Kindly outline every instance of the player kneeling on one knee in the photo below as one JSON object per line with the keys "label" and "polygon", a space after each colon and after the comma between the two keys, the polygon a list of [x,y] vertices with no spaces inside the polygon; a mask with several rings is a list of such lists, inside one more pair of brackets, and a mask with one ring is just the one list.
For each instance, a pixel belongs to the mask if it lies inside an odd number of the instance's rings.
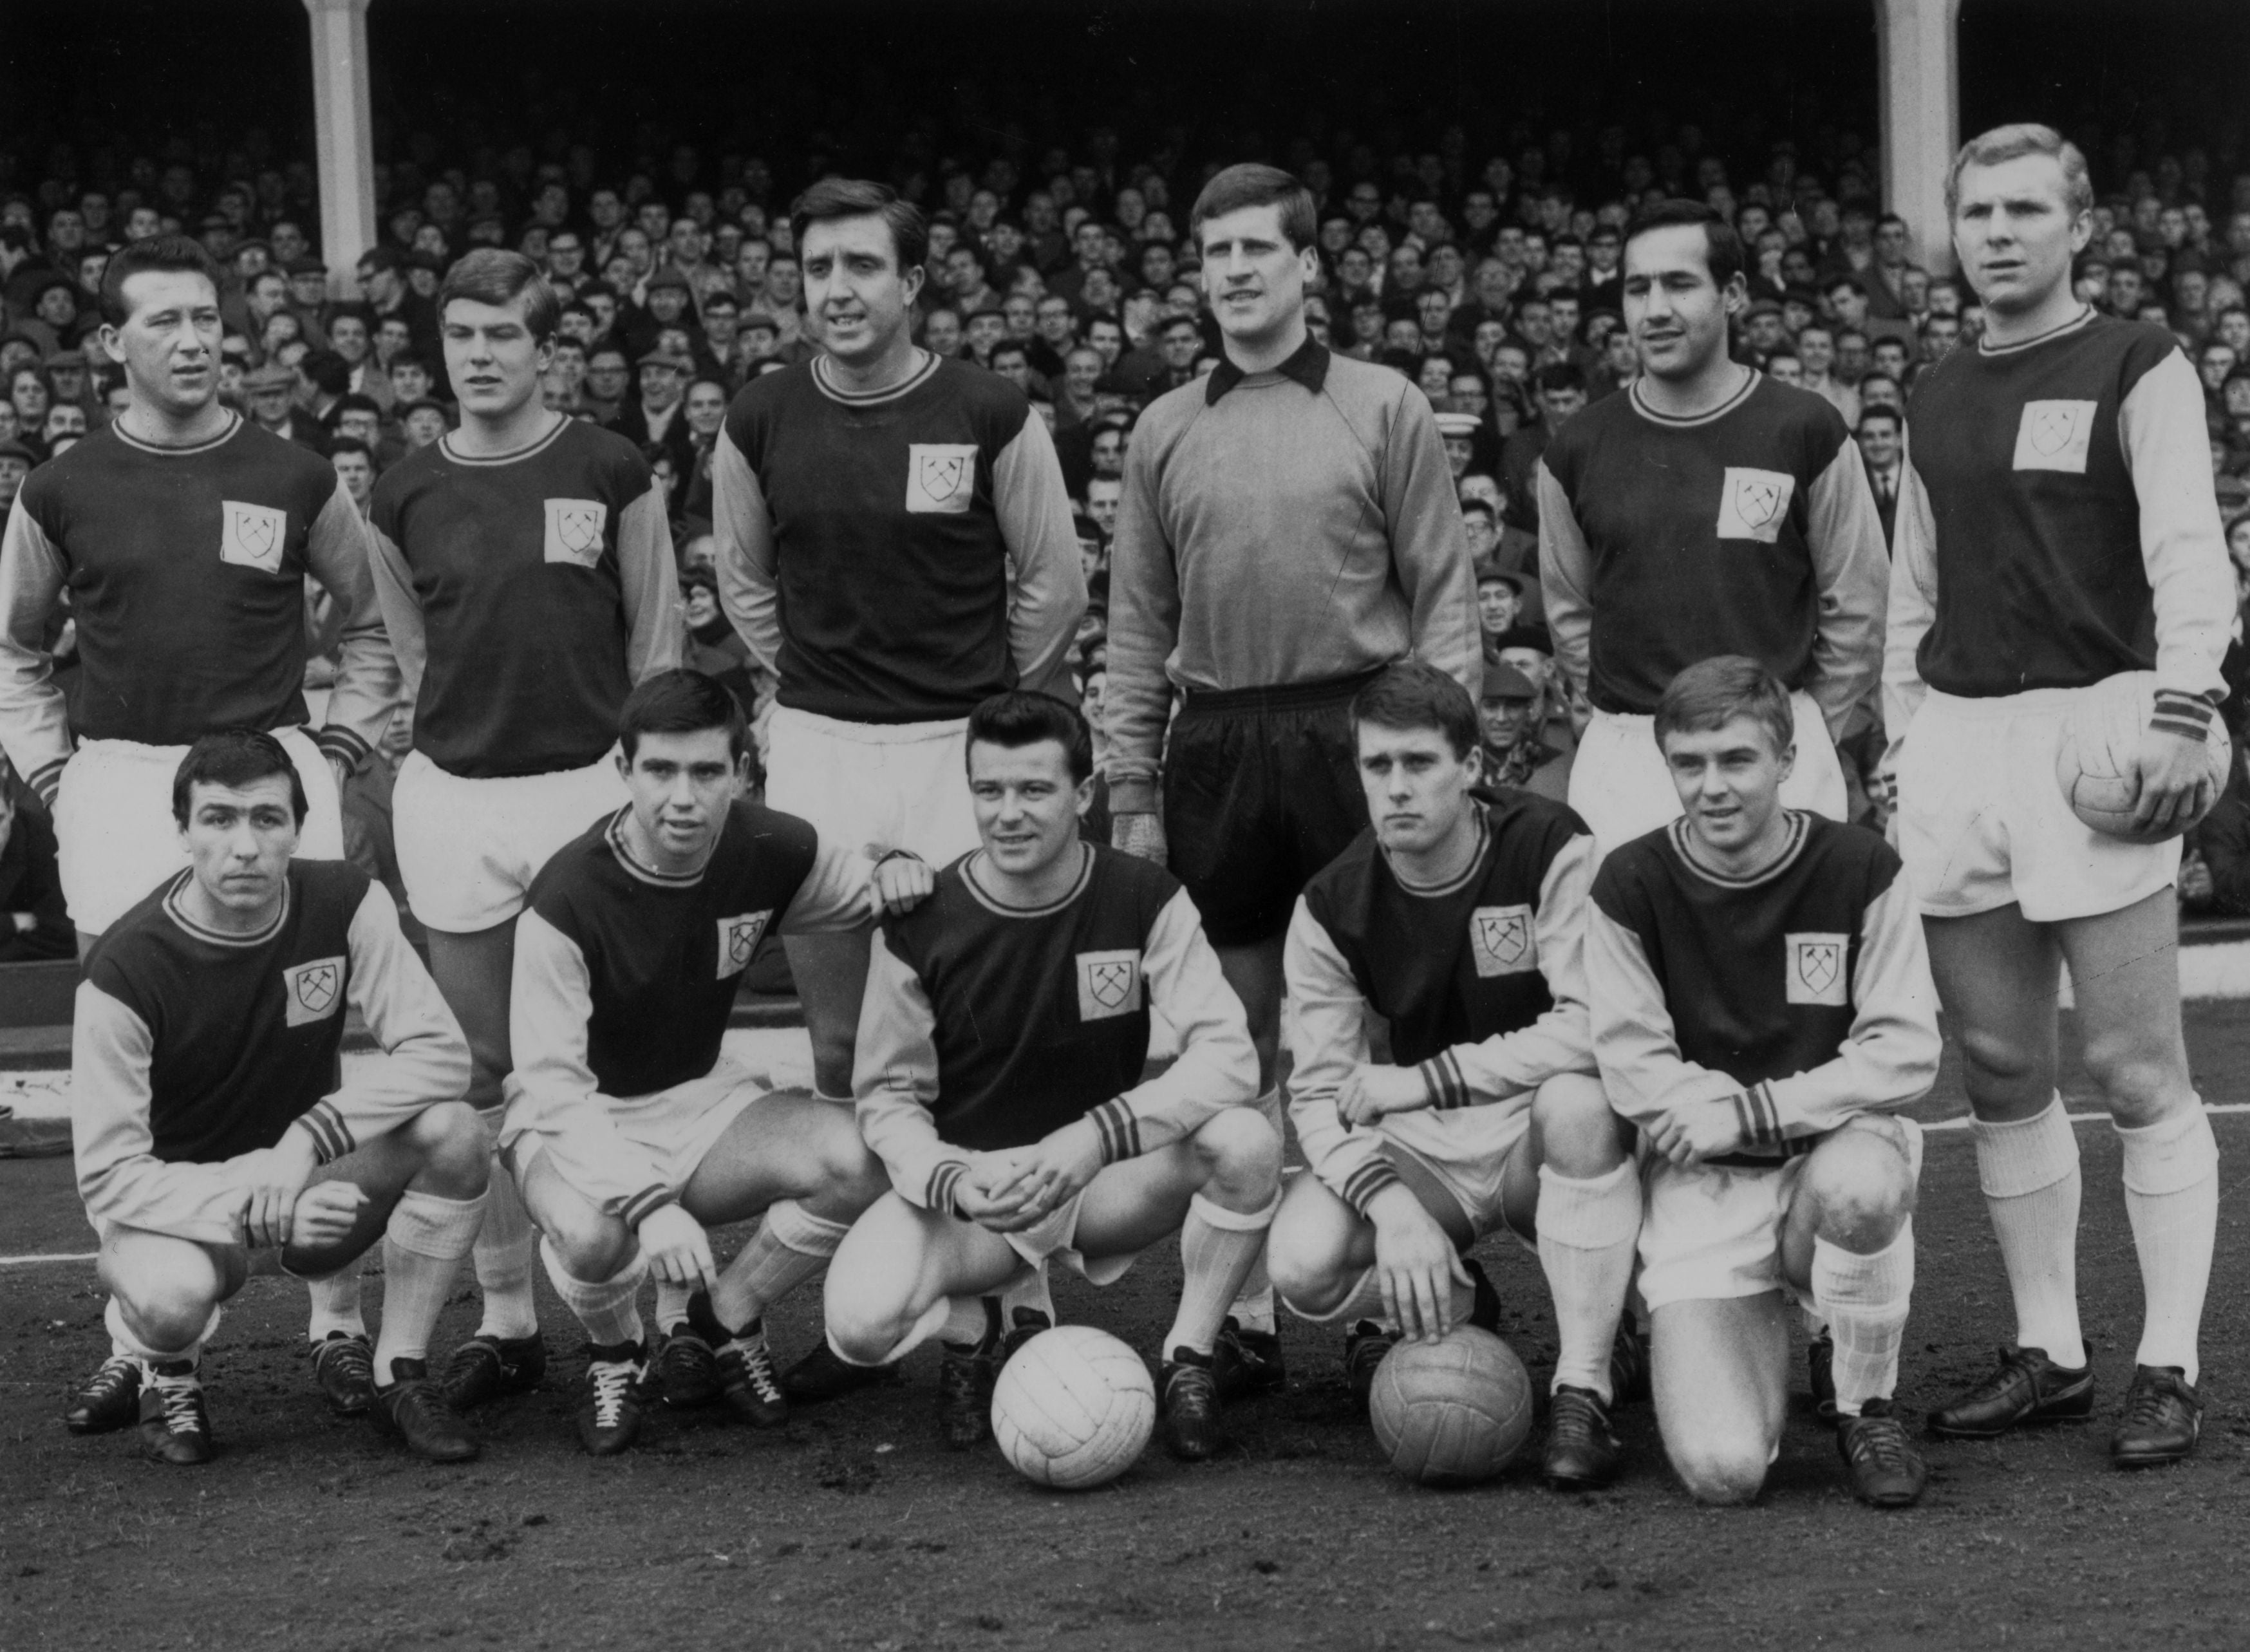
{"label": "player kneeling on one knee", "polygon": [[1751,660],[1722,655],[1680,672],[1661,699],[1653,724],[1685,817],[1616,849],[1596,875],[1587,931],[1587,970],[1596,1054],[1612,1106],[1639,1126],[1647,1143],[1646,1210],[1639,1241],[1642,1293],[1652,1311],[1653,1393],[1666,1450],[1693,1496],[1710,1503],[1754,1498],[1777,1450],[1787,1400],[1788,1331],[1784,1292],[1812,1305],[1832,1328],[1839,1448],[1862,1500],[1889,1508],[1917,1500],[1926,1473],[1891,1405],[1914,1275],[1911,1218],[1921,1152],[1918,1127],[1882,1112],[1918,1100],[1934,1082],[1941,1046],[1922,931],[1895,853],[1874,833],[1781,806],[1778,791],[1792,764],[1790,702],[1779,681]]}
{"label": "player kneeling on one knee", "polygon": [[[1499,1304],[1480,1269],[1461,1257],[1480,1236],[1504,1225],[1537,1245],[1555,1298],[1561,1336],[1544,1472],[1557,1487],[1605,1483],[1616,1475],[1619,1448],[1607,1414],[1640,1370],[1638,1343],[1617,1348],[1641,1205],[1622,1129],[1595,1077],[1581,961],[1593,840],[1570,809],[1522,791],[1483,791],[1476,709],[1459,684],[1426,664],[1394,664],[1356,695],[1351,713],[1370,827],[1310,882],[1295,907],[1284,955],[1288,994],[1295,1007],[1292,1113],[1311,1171],[1292,1187],[1274,1225],[1268,1264],[1283,1298],[1301,1317],[1347,1324],[1347,1374],[1363,1407],[1377,1365],[1398,1336],[1439,1337],[1463,1320],[1495,1331]],[[1370,1061],[1370,1028],[1379,1019],[1390,1026],[1391,1061]]]}
{"label": "player kneeling on one knee", "polygon": [[[1091,777],[1090,733],[1074,707],[1042,695],[1016,692],[984,701],[968,725],[967,768],[982,847],[943,872],[928,902],[878,928],[859,1025],[854,1082],[861,1130],[888,1170],[892,1190],[856,1224],[836,1256],[825,1294],[831,1344],[845,1361],[873,1366],[942,1333],[941,1418],[949,1444],[982,1439],[1002,1339],[991,1294],[1052,1256],[1105,1285],[1158,1241],[1180,1234],[1186,1282],[1165,1346],[1159,1400],[1168,1447],[1180,1457],[1206,1459],[1225,1447],[1211,1354],[1226,1311],[1260,1251],[1278,1199],[1280,1141],[1254,1107],[1258,1068],[1245,1017],[1184,889],[1159,866],[1079,839]],[[1164,1075],[1143,1082],[1152,1010],[1177,1033],[1182,1054]]]}
{"label": "player kneeling on one knee", "polygon": [[[720,1398],[754,1427],[780,1424],[789,1410],[763,1336],[765,1310],[825,1268],[851,1222],[884,1191],[882,1172],[845,1109],[801,1092],[769,1092],[721,1051],[742,974],[768,935],[839,933],[918,902],[932,888],[929,869],[910,854],[873,863],[857,846],[826,841],[806,822],[744,800],[748,729],[739,704],[714,678],[675,669],[650,677],[631,693],[620,715],[621,764],[631,801],[556,853],[535,879],[516,930],[511,1001],[513,1053],[501,1148],[517,1169],[552,1284],[590,1337],[590,1369],[576,1421],[583,1444],[597,1455],[625,1450],[638,1433],[647,1350],[636,1296],[649,1274],[685,1303],[659,1358],[666,1398],[677,1406]],[[717,1268],[705,1228],[764,1215],[757,1233],[723,1271]]]}
{"label": "player kneeling on one knee", "polygon": [[[469,1081],[469,1055],[460,1029],[401,932],[390,895],[348,863],[293,860],[307,802],[287,752],[271,735],[231,729],[195,742],[176,772],[172,805],[190,863],[110,927],[88,956],[75,1007],[72,1114],[79,1188],[97,1232],[114,1344],[140,1365],[139,1427],[144,1451],[161,1462],[202,1463],[211,1455],[211,1431],[198,1376],[202,1344],[252,1270],[252,1251],[278,1247],[285,1271],[327,1275],[382,1240],[387,1286],[376,1358],[375,1421],[418,1455],[443,1462],[474,1458],[479,1445],[426,1375],[430,1332],[480,1221],[489,1160],[477,1116],[459,1100]],[[347,1006],[358,1009],[383,1053],[336,1075]]]}

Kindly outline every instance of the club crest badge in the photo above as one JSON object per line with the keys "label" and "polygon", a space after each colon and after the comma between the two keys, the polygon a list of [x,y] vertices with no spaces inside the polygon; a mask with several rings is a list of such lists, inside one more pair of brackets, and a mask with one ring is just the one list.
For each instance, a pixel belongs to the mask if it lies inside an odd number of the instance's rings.
{"label": "club crest badge", "polygon": [[2025,403],[2020,418],[2013,459],[2014,470],[2044,470],[2084,474],[2091,448],[2097,403],[2090,400],[2036,400]]}
{"label": "club crest badge", "polygon": [[1480,978],[1533,971],[1538,967],[1535,919],[1529,904],[1477,907],[1471,915],[1470,933],[1472,956],[1476,973]]}
{"label": "club crest badge", "polygon": [[931,444],[910,443],[906,508],[909,514],[965,514],[970,509],[975,491],[977,450],[976,444]]}
{"label": "club crest badge", "polygon": [[1080,953],[1077,955],[1079,1012],[1082,1022],[1135,1014],[1142,1008],[1142,994],[1140,953],[1133,949]]}
{"label": "club crest badge", "polygon": [[335,1014],[344,997],[346,959],[339,956],[314,960],[283,971],[286,1026],[293,1027],[323,1020]]}
{"label": "club crest badge", "polygon": [[591,569],[598,563],[604,549],[608,507],[600,501],[568,499],[549,499],[544,501],[545,516],[544,561]]}
{"label": "club crest badge", "polygon": [[1849,1004],[1848,936],[1839,933],[1789,933],[1785,937],[1787,950],[1785,1000],[1793,1005],[1846,1006]]}
{"label": "club crest badge", "polygon": [[1720,539],[1747,539],[1767,543],[1775,543],[1794,494],[1795,479],[1787,473],[1750,467],[1729,467],[1725,469],[1716,530]]}
{"label": "club crest badge", "polygon": [[772,915],[770,909],[717,919],[717,949],[716,979],[726,979],[740,974],[754,956]]}
{"label": "club crest badge", "polygon": [[271,573],[280,573],[286,543],[287,517],[286,511],[259,505],[223,501],[222,562],[248,567]]}

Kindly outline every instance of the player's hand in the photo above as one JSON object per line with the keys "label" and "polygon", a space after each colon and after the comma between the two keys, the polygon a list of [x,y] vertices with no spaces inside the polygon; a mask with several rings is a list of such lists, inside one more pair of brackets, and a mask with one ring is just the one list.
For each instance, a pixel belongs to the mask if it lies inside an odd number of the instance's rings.
{"label": "player's hand", "polygon": [[1152,810],[1117,813],[1113,818],[1112,847],[1161,865],[1167,863],[1168,847],[1161,815]]}
{"label": "player's hand", "polygon": [[1018,1188],[1024,1199],[1023,1209],[1032,1220],[1044,1220],[1084,1190],[1103,1166],[1099,1131],[1090,1119],[1081,1118],[1053,1132],[1028,1148],[1018,1151]]}
{"label": "player's hand", "polygon": [[875,865],[870,881],[871,916],[901,916],[917,906],[935,891],[935,874],[925,861],[910,854],[896,854]]}
{"label": "player's hand", "polygon": [[1441,1337],[1452,1329],[1452,1287],[1473,1283],[1451,1239],[1406,1186],[1394,1184],[1377,1193],[1368,1208],[1376,1229],[1376,1271],[1385,1309],[1407,1341]]}
{"label": "player's hand", "polygon": [[1340,1084],[1336,1096],[1339,1115],[1348,1125],[1371,1125],[1388,1115],[1422,1109],[1431,1105],[1427,1086],[1418,1068],[1371,1063],[1361,1063]]}
{"label": "player's hand", "polygon": [[701,1224],[676,1203],[665,1204],[642,1220],[637,1230],[638,1241],[653,1275],[660,1282],[700,1289],[707,1292],[715,1289],[717,1271],[707,1234]]}
{"label": "player's hand", "polygon": [[1032,1207],[1028,1185],[1030,1165],[1022,1149],[1001,1152],[978,1152],[969,1155],[967,1171],[955,1182],[953,1197],[956,1210],[961,1216],[994,1233],[1018,1232],[1035,1225],[1044,1214]]}
{"label": "player's hand", "polygon": [[1741,1147],[1740,1117],[1731,1098],[1695,1102],[1670,1111],[1645,1127],[1653,1147],[1672,1163],[1683,1168]]}
{"label": "player's hand", "polygon": [[2191,738],[2152,728],[2143,730],[2135,754],[2140,788],[2132,822],[2136,833],[2161,834],[2182,828],[2199,817],[2211,804],[2212,789],[2202,736]]}
{"label": "player's hand", "polygon": [[298,1249],[315,1249],[340,1243],[350,1234],[360,1212],[369,1200],[366,1191],[355,1183],[340,1179],[314,1184],[300,1195],[295,1202],[288,1245]]}
{"label": "player's hand", "polygon": [[275,1146],[241,1155],[233,1164],[250,1196],[245,1220],[246,1243],[253,1248],[283,1245],[290,1241],[294,1207],[317,1164],[317,1151],[307,1132],[292,1128]]}

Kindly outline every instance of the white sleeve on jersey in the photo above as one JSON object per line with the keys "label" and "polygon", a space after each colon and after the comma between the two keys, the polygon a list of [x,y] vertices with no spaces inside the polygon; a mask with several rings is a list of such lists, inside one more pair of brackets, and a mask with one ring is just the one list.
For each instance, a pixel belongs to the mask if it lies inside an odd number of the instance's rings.
{"label": "white sleeve on jersey", "polygon": [[714,446],[712,469],[715,571],[724,611],[749,651],[763,683],[775,683],[782,640],[773,523],[757,475],[723,427]]}
{"label": "white sleeve on jersey", "polygon": [[0,747],[17,772],[52,808],[63,767],[73,751],[64,693],[53,679],[52,661],[45,648],[45,629],[68,572],[61,556],[18,499],[12,505],[0,543]]}
{"label": "white sleeve on jersey", "polygon": [[1575,517],[1568,494],[1542,458],[1536,466],[1535,479],[1539,521],[1539,552],[1543,610],[1557,664],[1570,687],[1583,693],[1590,682],[1592,563],[1591,549]]}
{"label": "white sleeve on jersey", "polygon": [[1883,702],[1887,744],[1881,771],[1895,782],[1899,756],[1910,723],[1928,692],[1917,668],[1916,652],[1934,620],[1936,596],[1934,515],[1928,494],[1909,458],[1901,463],[1883,655]]}
{"label": "white sleeve on jersey", "polygon": [[993,460],[993,491],[997,523],[1011,566],[1008,636],[1021,688],[1073,698],[1067,681],[1067,658],[1087,601],[1083,565],[1075,538],[1066,485],[1045,420],[1033,414]]}
{"label": "white sleeve on jersey", "polygon": [[401,548],[371,523],[368,529],[369,577],[400,675],[402,693],[407,704],[417,704],[427,660],[426,633],[411,570]]}
{"label": "white sleeve on jersey", "polygon": [[670,529],[661,481],[652,480],[648,492],[621,511],[618,531],[622,605],[628,629],[627,667],[629,680],[637,684],[657,673],[680,666],[685,649],[685,626]]}
{"label": "white sleeve on jersey", "polygon": [[2145,574],[2152,593],[2157,686],[2212,701],[2226,691],[2220,671],[2237,606],[2233,574],[2212,486],[2202,386],[2184,353],[2175,349],[2139,380],[2119,409],[2119,432],[2139,504],[2139,528]]}
{"label": "white sleeve on jersey", "polygon": [[1292,1009],[1290,1115],[1308,1166],[1326,1186],[1364,1213],[1369,1199],[1398,1178],[1382,1150],[1380,1133],[1372,1127],[1348,1125],[1340,1116],[1335,1096],[1345,1079],[1370,1059],[1369,1006],[1335,941],[1300,896],[1284,942],[1284,975]]}
{"label": "white sleeve on jersey", "polygon": [[1159,500],[1160,481],[1152,442],[1145,439],[1127,448],[1123,487],[1111,556],[1108,673],[1103,708],[1109,750],[1104,761],[1113,814],[1154,812],[1157,807],[1157,779],[1174,690],[1165,666],[1177,646],[1182,604],[1175,550],[1167,535]]}
{"label": "white sleeve on jersey", "polygon": [[462,1099],[471,1082],[471,1058],[464,1033],[425,967],[402,933],[393,899],[383,885],[370,881],[349,928],[348,1000],[362,1015],[383,1054],[348,1064],[340,1087],[306,1116],[321,1144],[322,1159],[334,1158],[399,1125],[436,1102]]}
{"label": "white sleeve on jersey", "polygon": [[942,1141],[929,1108],[938,1095],[939,1067],[933,1039],[934,1014],[926,990],[912,969],[890,951],[880,928],[872,937],[866,987],[859,1019],[853,1076],[857,1122],[865,1143],[884,1164],[894,1190],[911,1205],[950,1214],[952,1186],[968,1165],[969,1154]]}
{"label": "white sleeve on jersey", "polygon": [[1817,589],[1817,622],[1807,692],[1820,708],[1832,739],[1845,738],[1855,710],[1876,690],[1883,665],[1882,625],[1888,561],[1879,512],[1857,444],[1847,439],[1808,490],[1808,543]]}
{"label": "white sleeve on jersey", "polygon": [[372,578],[374,533],[339,480],[335,492],[308,529],[305,553],[310,570],[343,612],[337,674],[318,740],[324,752],[355,767],[380,743],[399,701],[400,672]]}
{"label": "white sleeve on jersey", "polygon": [[1677,1110],[1732,1101],[1743,1089],[1733,1077],[1688,1060],[1681,1052],[1663,985],[1634,932],[1590,902],[1586,934],[1586,969],[1594,1052],[1612,1109],[1639,1125],[1651,1125]]}
{"label": "white sleeve on jersey", "polygon": [[859,847],[835,843],[825,833],[818,838],[814,863],[776,927],[782,935],[838,933],[864,927],[871,919],[871,885],[875,865]]}

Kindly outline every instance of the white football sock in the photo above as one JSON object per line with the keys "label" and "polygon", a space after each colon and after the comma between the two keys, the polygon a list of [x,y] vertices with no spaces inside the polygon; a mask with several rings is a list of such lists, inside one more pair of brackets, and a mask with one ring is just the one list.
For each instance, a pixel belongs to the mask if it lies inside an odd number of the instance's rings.
{"label": "white football sock", "polygon": [[1398,1327],[1389,1320],[1380,1290],[1376,1269],[1370,1267],[1362,1273],[1342,1300],[1333,1309],[1317,1313],[1292,1302],[1287,1304],[1294,1315],[1314,1324],[1332,1324],[1341,1322],[1349,1326],[1364,1320],[1394,1331]]}
{"label": "white football sock", "polygon": [[688,1305],[694,1294],[693,1287],[659,1281],[656,1284],[655,1318],[659,1333],[666,1333],[688,1320]]}
{"label": "white football sock", "polygon": [[642,1342],[645,1330],[636,1298],[647,1273],[646,1257],[637,1252],[632,1261],[609,1280],[585,1282],[572,1277],[563,1267],[550,1241],[541,1241],[540,1250],[550,1281],[564,1304],[583,1325],[591,1344],[601,1345]]}
{"label": "white football sock", "polygon": [[1632,1268],[1642,1213],[1642,1187],[1638,1165],[1628,1160],[1600,1178],[1574,1179],[1543,1165],[1538,1172],[1537,1250],[1554,1299],[1559,1347],[1552,1384],[1591,1391],[1612,1401],[1611,1361]]}
{"label": "white football sock", "polygon": [[426,1360],[431,1333],[459,1268],[482,1224],[484,1195],[463,1201],[411,1189],[403,1195],[389,1219],[383,1241],[384,1288],[380,1330],[373,1353],[377,1386],[388,1386],[394,1379],[394,1359]]}
{"label": "white football sock", "polygon": [[112,1340],[113,1351],[141,1362],[144,1365],[159,1363],[197,1362],[223,1319],[224,1309],[215,1306],[199,1335],[183,1349],[164,1350],[153,1347],[137,1337],[124,1320],[121,1304],[112,1296],[105,1307],[105,1322]]}
{"label": "white football sock", "polygon": [[1814,1298],[1829,1322],[1834,1339],[1832,1373],[1838,1413],[1844,1416],[1858,1416],[1866,1402],[1893,1396],[1915,1275],[1913,1227],[1909,1219],[1888,1247],[1871,1254],[1853,1253],[1818,1236],[1814,1241],[1811,1282]]}
{"label": "white football sock", "polygon": [[713,1299],[713,1311],[723,1326],[735,1332],[747,1330],[793,1289],[822,1274],[850,1227],[811,1214],[795,1200],[781,1200],[769,1207],[756,1234],[721,1275]]}
{"label": "white football sock", "polygon": [[492,1164],[482,1226],[473,1249],[474,1272],[483,1299],[479,1335],[500,1338],[524,1338],[535,1333],[538,1328],[534,1298],[533,1254],[538,1240],[508,1165],[495,1153]]}
{"label": "white football sock", "polygon": [[2126,1204],[2144,1285],[2145,1320],[2136,1363],[2153,1367],[2178,1366],[2191,1386],[2199,1378],[2198,1338],[2212,1261],[2219,1199],[2219,1151],[2209,1120],[2198,1099],[2189,1109],[2146,1127],[2115,1130],[2122,1147],[2122,1172]]}
{"label": "white football sock", "polygon": [[2008,1123],[1972,1120],[1980,1182],[2013,1296],[2019,1346],[2041,1351],[2063,1368],[2080,1369],[2087,1363],[2076,1297],[2075,1245],[2082,1193],[2077,1141],[2058,1092],[2048,1107],[2030,1119]]}
{"label": "white football sock", "polygon": [[338,1331],[350,1336],[364,1337],[368,1334],[362,1305],[362,1258],[356,1257],[332,1274],[304,1279],[310,1303],[307,1338],[315,1344],[323,1341]]}
{"label": "white football sock", "polygon": [[[1184,1277],[1176,1318],[1163,1344],[1163,1357],[1169,1358],[1175,1349],[1185,1348],[1204,1356],[1211,1353],[1217,1335],[1253,1266],[1262,1258],[1266,1235],[1280,1204],[1279,1192],[1258,1212],[1243,1213],[1227,1209],[1199,1192],[1192,1196],[1182,1229],[1181,1244]],[[1271,1284],[1266,1287],[1268,1324],[1271,1320]]]}
{"label": "white football sock", "polygon": [[[1252,1266],[1237,1289],[1236,1296],[1221,1317],[1234,1317],[1243,1331],[1273,1334],[1276,1329],[1276,1303],[1262,1244],[1252,1260]],[[1258,1097],[1255,1105],[1277,1137],[1285,1146],[1287,1140],[1285,1102],[1279,1083]],[[1184,1262],[1185,1235],[1183,1232]]]}

